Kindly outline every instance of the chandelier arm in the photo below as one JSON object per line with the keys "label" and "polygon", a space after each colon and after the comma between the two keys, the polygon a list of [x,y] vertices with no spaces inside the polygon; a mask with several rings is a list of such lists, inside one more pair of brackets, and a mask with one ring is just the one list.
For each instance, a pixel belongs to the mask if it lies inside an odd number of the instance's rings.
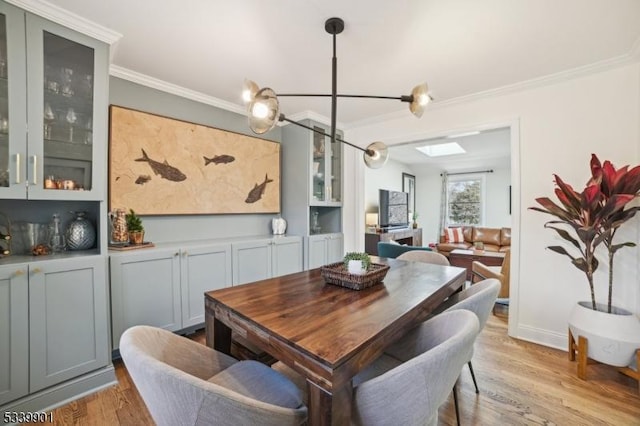
{"label": "chandelier arm", "polygon": [[[319,130],[316,128],[308,126],[290,119],[283,115],[282,113],[279,117],[279,121],[285,121],[289,123],[309,130],[322,135],[326,137],[330,137],[330,135],[321,130]],[[366,149],[351,143],[339,137],[335,139],[340,142],[348,145],[364,152],[371,156],[375,154],[373,151]]]}
{"label": "chandelier arm", "polygon": [[[359,98],[380,99],[384,99],[399,100],[405,102],[413,102],[413,95],[393,96],[362,95],[342,94],[336,94],[335,96],[339,98]],[[278,93],[277,96],[280,97],[332,97],[334,94],[282,94]]]}

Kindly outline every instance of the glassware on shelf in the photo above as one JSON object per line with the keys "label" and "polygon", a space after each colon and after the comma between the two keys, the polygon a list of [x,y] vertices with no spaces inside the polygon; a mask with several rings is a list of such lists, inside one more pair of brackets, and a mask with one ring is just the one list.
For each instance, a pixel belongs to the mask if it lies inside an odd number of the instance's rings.
{"label": "glassware on shelf", "polygon": [[44,107],[43,115],[44,119],[44,139],[52,139],[52,131],[53,123],[56,118],[56,116],[51,107],[49,103],[47,102]]}
{"label": "glassware on shelf", "polygon": [[61,82],[62,82],[60,90],[61,94],[66,97],[71,97],[74,95],[74,91],[72,83],[74,70],[71,68],[62,67],[61,72]]}
{"label": "glassware on shelf", "polygon": [[80,78],[79,89],[80,94],[84,97],[88,99],[93,99],[93,75],[85,74]]}
{"label": "glassware on shelf", "polygon": [[85,127],[86,131],[85,133],[84,144],[88,145],[92,144],[92,117],[88,117],[84,127]]}
{"label": "glassware on shelf", "polygon": [[51,222],[49,226],[49,246],[53,252],[60,252],[66,250],[66,241],[61,229],[61,223],[59,215],[57,213],[53,215]]}
{"label": "glassware on shelf", "polygon": [[67,123],[69,123],[69,142],[73,142],[74,134],[74,124],[75,124],[77,120],[77,116],[73,108],[70,107],[67,112],[66,116],[65,117]]}
{"label": "glassware on shelf", "polygon": [[312,227],[311,229],[312,233],[317,234],[321,232],[321,228],[319,224],[319,212],[315,210],[312,214],[313,219],[312,223]]}

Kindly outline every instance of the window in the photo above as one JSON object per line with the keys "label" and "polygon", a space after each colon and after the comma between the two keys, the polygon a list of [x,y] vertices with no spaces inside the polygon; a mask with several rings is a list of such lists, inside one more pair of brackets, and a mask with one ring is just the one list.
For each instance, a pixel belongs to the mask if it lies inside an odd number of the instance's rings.
{"label": "window", "polygon": [[448,224],[453,225],[481,225],[483,222],[484,198],[484,176],[463,176],[461,177],[450,177],[448,184],[448,195],[447,218]]}

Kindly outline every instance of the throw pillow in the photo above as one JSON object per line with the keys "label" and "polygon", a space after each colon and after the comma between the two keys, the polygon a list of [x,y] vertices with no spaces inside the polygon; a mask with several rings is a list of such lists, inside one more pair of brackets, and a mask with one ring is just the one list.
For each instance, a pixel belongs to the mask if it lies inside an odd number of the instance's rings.
{"label": "throw pillow", "polygon": [[464,238],[463,234],[462,229],[461,227],[458,227],[454,228],[446,228],[445,231],[445,236],[447,241],[451,243],[460,243],[464,242]]}

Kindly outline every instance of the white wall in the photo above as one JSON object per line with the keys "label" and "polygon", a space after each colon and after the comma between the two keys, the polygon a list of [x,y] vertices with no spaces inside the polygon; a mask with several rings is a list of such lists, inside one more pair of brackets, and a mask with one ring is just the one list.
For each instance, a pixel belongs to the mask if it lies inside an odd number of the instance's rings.
{"label": "white wall", "polygon": [[[526,90],[440,106],[434,105],[419,121],[409,114],[348,130],[345,137],[364,146],[370,140],[400,142],[436,136],[457,130],[510,122],[517,145],[512,147],[512,193],[515,209],[511,217],[514,230],[512,253],[513,268],[509,328],[512,336],[566,349],[567,317],[576,301],[590,299],[585,277],[563,257],[544,249],[550,245],[561,243],[552,231],[544,230],[543,225],[550,218],[526,208],[534,205],[536,196],[553,196],[553,172],[578,188],[588,179],[590,154],[595,153],[602,159],[610,159],[616,165],[639,163],[640,127],[640,65],[634,63],[609,70]],[[640,288],[638,281],[638,248],[626,249],[617,256],[615,274],[614,304],[638,313],[640,309]],[[602,262],[596,277],[596,297],[602,301],[606,294],[606,262]],[[636,220],[623,231],[631,240],[638,241],[640,221]]]}
{"label": "white wall", "polygon": [[364,178],[365,186],[365,212],[377,212],[379,205],[379,189],[385,189],[389,190],[402,191],[402,173],[414,174],[414,171],[405,164],[389,159],[383,168],[375,169],[365,169],[365,174]]}

